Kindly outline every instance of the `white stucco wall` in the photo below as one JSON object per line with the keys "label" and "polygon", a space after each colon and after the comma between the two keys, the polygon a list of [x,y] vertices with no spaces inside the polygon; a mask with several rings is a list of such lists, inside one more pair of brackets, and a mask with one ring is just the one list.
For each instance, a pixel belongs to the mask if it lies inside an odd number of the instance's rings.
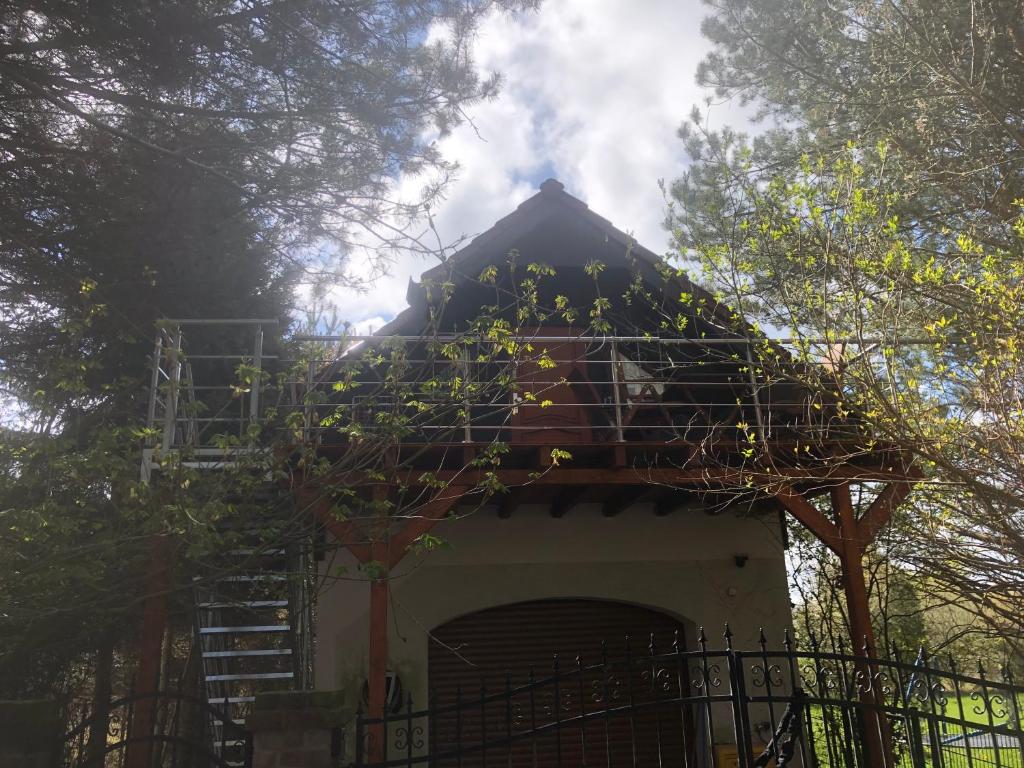
{"label": "white stucco wall", "polygon": [[[450,545],[420,557],[408,557],[394,574],[389,639],[390,664],[417,701],[426,700],[428,631],[452,619],[473,611],[519,601],[556,597],[576,597],[618,600],[657,609],[679,618],[689,627],[704,626],[713,647],[721,647],[723,623],[731,623],[737,647],[755,648],[758,630],[762,626],[777,645],[791,620],[780,531],[776,515],[756,517],[726,513],[713,516],[694,509],[656,518],[649,505],[639,504],[611,518],[601,516],[599,505],[580,505],[561,518],[552,518],[545,507],[524,504],[508,519],[498,519],[493,509],[484,509],[464,518],[439,523],[433,530]],[[318,601],[316,688],[359,691],[366,676],[368,588],[347,552],[321,564],[328,585]],[[733,557],[741,553],[750,559],[739,569]],[[330,581],[330,572],[342,567],[349,570]],[[694,647],[694,637],[687,637],[687,646]]]}

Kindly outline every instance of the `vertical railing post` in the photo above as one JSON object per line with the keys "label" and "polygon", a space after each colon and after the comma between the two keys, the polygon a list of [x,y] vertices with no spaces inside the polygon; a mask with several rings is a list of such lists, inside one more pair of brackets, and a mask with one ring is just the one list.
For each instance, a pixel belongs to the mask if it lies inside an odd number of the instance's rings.
{"label": "vertical railing post", "polygon": [[[262,377],[262,364],[264,335],[262,323],[256,326],[253,351],[253,380],[250,387],[249,420],[250,427],[257,425],[260,417],[260,404]],[[254,448],[254,442],[250,439],[250,448]]]}
{"label": "vertical railing post", "polygon": [[759,439],[763,446],[766,442],[766,431],[762,413],[759,389],[754,369],[754,361],[751,349],[752,340],[748,340],[745,346],[746,352],[746,358],[748,366],[748,376],[751,388],[751,396],[755,411],[755,416]]}
{"label": "vertical railing post", "polygon": [[465,394],[463,401],[464,415],[463,442],[468,444],[473,442],[472,437],[472,404],[469,395],[468,385],[470,374],[470,363],[468,351],[464,346],[460,352],[460,364],[462,376],[463,390]]}
{"label": "vertical railing post", "polygon": [[303,423],[303,440],[304,444],[308,444],[313,438],[313,428],[315,412],[315,402],[314,389],[316,374],[316,361],[311,359],[307,364],[305,393],[303,395],[303,408],[304,412]]}
{"label": "vertical railing post", "polygon": [[610,347],[610,362],[614,409],[614,418],[616,434],[615,440],[620,443],[624,441],[624,434],[619,372],[619,358],[616,342],[612,341]]}
{"label": "vertical railing post", "polygon": [[184,362],[184,378],[186,397],[185,412],[186,422],[183,441],[185,447],[199,448],[199,427],[197,422],[198,408],[198,403],[195,391],[195,385],[191,363]]}
{"label": "vertical railing post", "polygon": [[181,367],[180,355],[182,340],[182,331],[178,325],[170,338],[168,374],[168,388],[165,400],[165,406],[162,442],[162,453],[167,454],[174,445],[174,437],[176,433],[178,392],[180,383]]}
{"label": "vertical railing post", "polygon": [[163,346],[163,330],[157,332],[154,349],[150,388],[150,395],[147,413],[147,426],[151,429],[156,427],[156,408],[159,391],[159,378],[161,370],[161,366]]}

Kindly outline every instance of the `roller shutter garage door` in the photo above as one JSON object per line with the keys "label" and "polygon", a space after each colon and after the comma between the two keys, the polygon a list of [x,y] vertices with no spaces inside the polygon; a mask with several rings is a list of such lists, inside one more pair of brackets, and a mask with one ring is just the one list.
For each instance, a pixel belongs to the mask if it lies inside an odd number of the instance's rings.
{"label": "roller shutter garage door", "polygon": [[[656,654],[670,654],[677,631],[682,644],[683,626],[669,615],[634,605],[602,600],[562,599],[525,602],[498,607],[460,617],[434,630],[430,643],[428,676],[433,705],[439,709],[430,727],[434,764],[448,766],[637,766],[692,766],[693,712],[673,700],[689,693],[687,678],[673,657],[651,659],[649,646],[653,632]],[[627,664],[626,636],[630,638]]]}

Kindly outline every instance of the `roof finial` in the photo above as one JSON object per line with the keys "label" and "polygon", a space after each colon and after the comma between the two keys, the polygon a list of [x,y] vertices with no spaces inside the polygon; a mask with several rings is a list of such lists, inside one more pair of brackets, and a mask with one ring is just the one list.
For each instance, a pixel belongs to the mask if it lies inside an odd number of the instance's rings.
{"label": "roof finial", "polygon": [[540,184],[540,191],[548,193],[564,192],[564,184],[553,178],[548,178]]}

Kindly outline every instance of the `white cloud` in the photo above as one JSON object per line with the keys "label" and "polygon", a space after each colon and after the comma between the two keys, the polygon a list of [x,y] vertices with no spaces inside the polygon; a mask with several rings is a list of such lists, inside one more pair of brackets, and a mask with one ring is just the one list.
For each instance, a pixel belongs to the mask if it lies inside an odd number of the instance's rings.
{"label": "white cloud", "polygon": [[[657,180],[674,178],[685,170],[683,151],[675,131],[694,105],[703,105],[706,93],[693,82],[697,65],[709,48],[699,31],[703,10],[698,0],[547,0],[537,14],[492,16],[481,28],[475,56],[481,71],[500,71],[506,80],[499,98],[472,109],[473,125],[464,125],[440,142],[443,153],[462,167],[443,204],[435,213],[436,226],[445,243],[480,233],[530,195],[546,176],[554,176],[566,184],[566,189],[657,253],[666,250],[669,241],[661,225],[665,206]],[[341,306],[353,321],[392,316],[403,308],[406,283],[432,264],[410,255],[399,260],[366,294],[343,293]],[[718,122],[743,119],[739,113],[717,106],[712,114]],[[415,194],[423,180],[402,179],[403,194]]]}

